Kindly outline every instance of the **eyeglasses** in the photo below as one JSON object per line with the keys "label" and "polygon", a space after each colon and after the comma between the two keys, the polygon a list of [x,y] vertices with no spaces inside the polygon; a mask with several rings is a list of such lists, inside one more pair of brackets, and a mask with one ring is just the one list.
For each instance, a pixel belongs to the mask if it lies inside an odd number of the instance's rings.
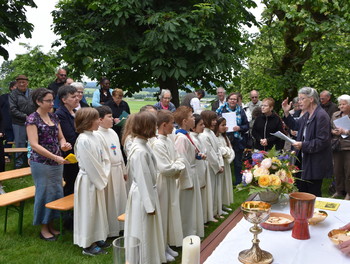
{"label": "eyeglasses", "polygon": [[46,99],[48,100],[43,100],[41,101],[46,102],[50,104],[54,103],[54,100],[50,99]]}
{"label": "eyeglasses", "polygon": [[171,100],[173,98],[168,97],[164,97],[161,99],[167,100]]}
{"label": "eyeglasses", "polygon": [[83,94],[83,91],[77,91],[78,94]]}
{"label": "eyeglasses", "polygon": [[252,99],[257,98],[259,97],[257,96],[251,96]]}
{"label": "eyeglasses", "polygon": [[65,74],[59,74],[61,77],[66,76],[68,75]]}

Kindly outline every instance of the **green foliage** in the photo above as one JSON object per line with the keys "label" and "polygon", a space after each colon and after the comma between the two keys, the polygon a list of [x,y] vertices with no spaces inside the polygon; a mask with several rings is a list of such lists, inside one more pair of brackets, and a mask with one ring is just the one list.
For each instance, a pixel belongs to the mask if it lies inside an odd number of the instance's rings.
{"label": "green foliage", "polygon": [[37,7],[33,0],[25,0],[17,1],[5,0],[1,1],[0,8],[0,56],[4,57],[5,60],[7,60],[9,56],[8,52],[3,46],[20,37],[20,35],[24,34],[26,38],[30,38],[33,30],[33,25],[28,22],[25,14],[26,6],[35,8]]}
{"label": "green foliage", "polygon": [[4,61],[1,67],[0,74],[0,87],[7,88],[10,82],[15,80],[16,76],[22,74],[26,75],[29,79],[29,87],[32,88],[47,87],[55,78],[56,69],[60,64],[60,62],[55,53],[56,52],[51,51],[46,54],[41,51],[41,46],[32,47],[26,44],[21,44],[26,47],[28,52],[24,54],[18,55],[16,57],[13,61]]}
{"label": "green foliage", "polygon": [[54,32],[61,37],[55,45],[59,46],[65,44],[60,51],[76,77],[84,73],[89,77],[98,79],[102,76],[106,76],[111,80],[113,85],[123,88],[131,92],[138,92],[144,86],[158,86],[171,89],[174,98],[178,97],[177,89],[187,84],[197,87],[199,82],[210,91],[214,90],[209,84],[210,80],[218,85],[230,80],[241,70],[241,61],[244,57],[245,49],[248,42],[246,36],[240,33],[239,28],[243,25],[251,25],[255,21],[253,15],[245,9],[256,6],[253,0],[235,1],[231,0],[195,1],[164,1],[148,0],[142,1],[130,0],[126,1],[104,0],[100,1],[86,0],[72,0],[70,1],[60,1],[57,6],[57,10],[53,12],[54,22]]}
{"label": "green foliage", "polygon": [[263,15],[263,24],[260,35],[254,41],[254,48],[248,59],[248,68],[243,71],[242,84],[244,92],[254,89],[260,90],[263,97],[272,96],[279,101],[287,96],[294,97],[301,86],[311,86],[316,88],[320,91],[325,89],[330,90],[337,94],[344,92],[348,89],[349,82],[345,77],[349,71],[348,61],[349,57],[349,34],[348,29],[350,25],[350,2],[346,0],[327,1],[323,0],[264,0],[265,8]]}

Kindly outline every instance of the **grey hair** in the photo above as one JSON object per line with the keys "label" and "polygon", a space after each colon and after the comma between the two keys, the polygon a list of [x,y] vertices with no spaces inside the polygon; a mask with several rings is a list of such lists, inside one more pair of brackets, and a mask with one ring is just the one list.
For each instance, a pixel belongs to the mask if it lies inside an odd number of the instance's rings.
{"label": "grey hair", "polygon": [[329,97],[331,97],[332,94],[328,91],[326,90],[323,91],[319,94],[323,94]]}
{"label": "grey hair", "polygon": [[216,91],[218,92],[220,88],[221,89],[222,89],[225,94],[226,92],[226,91],[223,87],[219,86],[221,87],[217,87]]}
{"label": "grey hair", "polygon": [[298,103],[299,99],[298,97],[294,97],[292,101],[294,103],[292,104]]}
{"label": "grey hair", "polygon": [[340,96],[337,98],[337,100],[339,104],[341,100],[346,101],[347,101],[348,105],[350,105],[350,95],[344,94]]}
{"label": "grey hair", "polygon": [[159,99],[162,99],[166,93],[169,93],[171,97],[171,93],[170,90],[166,89],[162,89],[160,95],[159,94]]}
{"label": "grey hair", "polygon": [[314,103],[318,105],[319,105],[320,102],[318,93],[317,92],[314,88],[308,87],[305,87],[301,88],[298,92],[298,94],[303,94],[310,98],[313,98],[314,99]]}
{"label": "grey hair", "polygon": [[74,82],[70,84],[72,86],[76,88],[76,89],[80,88],[84,89],[84,87],[83,83],[79,82]]}

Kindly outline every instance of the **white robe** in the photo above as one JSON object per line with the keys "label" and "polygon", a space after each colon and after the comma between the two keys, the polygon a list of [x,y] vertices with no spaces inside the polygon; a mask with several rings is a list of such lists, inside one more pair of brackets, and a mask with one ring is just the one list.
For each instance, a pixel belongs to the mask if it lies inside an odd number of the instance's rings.
{"label": "white robe", "polygon": [[183,233],[184,237],[191,235],[197,235],[203,238],[204,234],[204,225],[202,203],[201,198],[200,189],[196,167],[195,148],[189,140],[185,134],[177,133],[175,139],[175,147],[180,157],[184,158],[185,165],[186,167],[184,171],[182,171],[178,180],[178,187],[180,191],[180,205]]}
{"label": "white robe", "polygon": [[207,159],[209,167],[209,171],[211,182],[213,202],[213,215],[222,215],[222,208],[221,187],[223,179],[223,173],[218,173],[221,167],[225,166],[224,165],[223,159],[219,149],[219,145],[218,140],[216,136],[213,131],[206,127],[203,132],[199,136],[199,138],[203,144],[207,151]]}
{"label": "white robe", "polygon": [[110,167],[110,164],[107,153],[105,153],[98,139],[92,131],[85,131],[79,135],[75,144],[75,154],[79,163],[79,167],[80,169],[75,182],[74,193],[74,229],[73,242],[83,248],[89,247],[93,243],[100,240],[106,240],[109,229],[107,218],[105,195],[105,191],[104,190],[107,184]]}
{"label": "white robe", "polygon": [[163,230],[165,243],[177,247],[182,246],[183,237],[179,199],[179,192],[176,183],[176,179],[180,176],[180,172],[185,169],[185,165],[183,159],[178,157],[173,140],[166,136],[162,135],[158,135],[158,138],[151,143],[151,148],[152,148],[157,161],[158,174],[157,181],[157,187],[161,211]]}
{"label": "white robe", "polygon": [[[165,256],[165,245],[162,226],[161,214],[158,195],[156,187],[157,168],[156,160],[146,140],[136,137],[129,152],[128,161],[128,175],[132,175],[133,181],[127,202],[126,211],[125,228],[124,235],[139,238],[141,242],[141,263],[146,264],[158,264],[166,261]],[[156,214],[151,215],[153,212]]]}
{"label": "white robe", "polygon": [[123,176],[127,174],[123,158],[120,147],[119,138],[117,134],[114,130],[100,127],[95,133],[99,138],[102,146],[107,154],[108,152],[111,165],[110,174],[109,174],[107,187],[105,189],[106,204],[107,208],[107,213],[109,228],[109,232],[108,236],[111,237],[119,236],[119,232],[124,229],[124,223],[117,220],[117,217],[125,213],[126,201],[127,201],[126,184]]}
{"label": "white robe", "polygon": [[233,187],[232,176],[231,165],[230,165],[233,160],[235,156],[235,153],[231,146],[231,144],[229,140],[228,141],[229,145],[228,147],[224,137],[220,134],[218,137],[220,153],[221,153],[224,161],[224,171],[223,175],[222,194],[222,203],[225,205],[229,205],[233,203]]}
{"label": "white robe", "polygon": [[[202,159],[200,160],[196,159],[196,166],[197,174],[199,178],[200,188],[201,186],[201,194],[203,210],[203,220],[205,224],[209,221],[213,221],[214,220],[213,209],[213,204],[212,189],[209,171],[208,165],[207,161]],[[191,131],[190,135],[193,141],[201,153],[206,154],[207,151],[202,143],[199,138],[199,134]]]}
{"label": "white robe", "polygon": [[[123,148],[125,153],[126,157],[128,157],[131,149],[131,147],[133,143],[134,138],[129,135],[128,135],[125,140]],[[128,197],[129,193],[133,180],[131,175],[128,175],[128,177],[126,183],[126,189],[127,195]],[[126,169],[128,172],[128,164],[125,166],[127,167]]]}

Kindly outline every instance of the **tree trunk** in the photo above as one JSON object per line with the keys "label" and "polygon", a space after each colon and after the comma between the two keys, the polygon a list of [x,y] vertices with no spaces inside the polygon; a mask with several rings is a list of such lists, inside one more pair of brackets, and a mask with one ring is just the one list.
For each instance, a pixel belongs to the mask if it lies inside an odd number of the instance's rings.
{"label": "tree trunk", "polygon": [[177,80],[173,78],[168,78],[164,81],[160,79],[158,80],[159,84],[160,90],[166,89],[170,90],[172,97],[171,103],[172,102],[177,108],[179,105],[179,94]]}

